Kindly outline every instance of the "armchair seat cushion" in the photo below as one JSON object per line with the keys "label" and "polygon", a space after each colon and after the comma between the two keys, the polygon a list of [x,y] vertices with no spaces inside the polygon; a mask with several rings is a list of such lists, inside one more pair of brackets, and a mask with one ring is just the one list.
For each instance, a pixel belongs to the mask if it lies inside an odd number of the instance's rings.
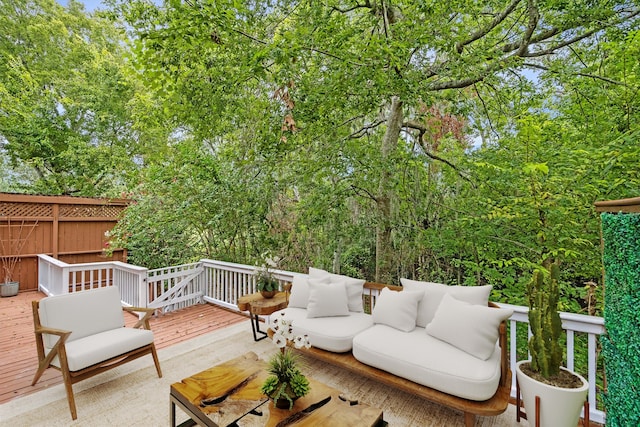
{"label": "armchair seat cushion", "polygon": [[[153,332],[149,330],[128,328],[123,327],[80,338],[66,343],[65,348],[66,348],[69,371],[74,372],[88,367],[147,345],[153,343]],[[60,367],[60,363],[57,355],[52,362],[52,365]],[[52,349],[48,348],[44,351],[47,353]]]}

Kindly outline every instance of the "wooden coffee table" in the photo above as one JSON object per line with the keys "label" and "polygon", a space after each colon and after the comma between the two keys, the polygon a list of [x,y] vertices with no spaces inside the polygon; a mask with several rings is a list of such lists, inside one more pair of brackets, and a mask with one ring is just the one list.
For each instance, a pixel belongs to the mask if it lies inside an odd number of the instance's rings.
{"label": "wooden coffee table", "polygon": [[179,426],[191,426],[197,424],[203,426],[240,427],[265,426],[269,427],[330,425],[351,426],[384,426],[383,410],[343,398],[342,392],[309,378],[311,390],[308,395],[295,401],[292,410],[275,408],[272,402],[263,395],[260,390],[262,384],[267,377],[266,362],[260,361],[255,353],[251,352],[184,379],[180,382],[172,384],[170,388],[170,426],[176,427],[176,405],[189,415],[190,419]]}
{"label": "wooden coffee table", "polygon": [[240,311],[249,311],[251,322],[254,341],[259,341],[267,337],[266,332],[260,330],[259,321],[259,315],[265,316],[270,315],[279,310],[286,308],[288,304],[288,292],[279,292],[272,298],[264,298],[260,293],[256,293],[240,297],[237,301],[237,306]]}

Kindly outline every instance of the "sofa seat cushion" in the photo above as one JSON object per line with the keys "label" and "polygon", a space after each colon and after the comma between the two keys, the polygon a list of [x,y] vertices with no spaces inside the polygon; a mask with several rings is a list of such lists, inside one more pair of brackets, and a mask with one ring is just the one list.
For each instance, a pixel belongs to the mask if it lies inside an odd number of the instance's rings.
{"label": "sofa seat cushion", "polygon": [[479,401],[487,400],[493,396],[498,388],[500,377],[500,349],[496,345],[496,351],[486,360],[479,359],[449,344],[427,334],[424,328],[418,327],[410,332],[403,332],[385,325],[376,325],[356,335],[353,341],[353,356],[360,362],[428,387],[463,398]]}
{"label": "sofa seat cushion", "polygon": [[328,351],[340,353],[350,351],[352,347],[353,338],[359,333],[373,326],[373,321],[371,315],[363,313],[350,312],[348,316],[330,317],[308,318],[306,309],[291,307],[275,312],[272,316],[280,317],[283,312],[286,319],[292,321],[293,330],[294,336],[303,335],[308,335],[310,343],[313,347]]}
{"label": "sofa seat cushion", "polygon": [[[74,372],[123,354],[152,343],[154,338],[151,330],[128,328],[123,327],[92,335],[66,343],[65,346],[67,355],[69,371]],[[60,363],[57,355],[51,363],[55,366],[60,367]],[[52,349],[48,348],[46,354]]]}

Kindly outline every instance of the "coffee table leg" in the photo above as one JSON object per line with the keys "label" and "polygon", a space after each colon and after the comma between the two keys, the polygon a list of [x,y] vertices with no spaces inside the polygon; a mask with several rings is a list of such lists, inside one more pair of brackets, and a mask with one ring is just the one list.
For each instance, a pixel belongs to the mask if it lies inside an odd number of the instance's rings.
{"label": "coffee table leg", "polygon": [[196,416],[188,409],[182,405],[179,401],[175,400],[174,396],[170,394],[170,427],[176,427],[176,404],[177,402],[181,409],[185,411],[190,418],[183,422],[177,427],[189,427],[194,426],[198,424],[192,417]]}
{"label": "coffee table leg", "polygon": [[[266,338],[269,335],[265,332],[260,330],[259,323],[259,319],[258,315],[254,314],[250,314],[251,318],[252,329],[254,340],[256,342]],[[259,338],[258,334],[260,334]]]}
{"label": "coffee table leg", "polygon": [[170,401],[170,427],[175,427],[176,425],[176,410],[174,401],[171,398]]}

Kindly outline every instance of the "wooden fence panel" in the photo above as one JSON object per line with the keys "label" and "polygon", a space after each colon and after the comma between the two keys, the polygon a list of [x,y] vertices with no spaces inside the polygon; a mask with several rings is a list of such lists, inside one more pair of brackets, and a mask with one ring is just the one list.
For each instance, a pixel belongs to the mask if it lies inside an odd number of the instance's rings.
{"label": "wooden fence panel", "polygon": [[[70,264],[90,262],[105,261],[104,251],[107,240],[105,233],[114,227],[129,202],[123,199],[99,199],[63,196],[41,196],[0,193],[0,243],[0,258],[5,259],[17,255],[13,278],[20,283],[20,291],[36,290],[38,286],[37,254],[46,254]],[[27,230],[32,228],[28,238],[16,253],[15,235],[22,227],[22,237],[27,236]],[[117,248],[109,260],[126,262],[126,250]],[[0,271],[0,282],[4,281],[4,272]]]}

